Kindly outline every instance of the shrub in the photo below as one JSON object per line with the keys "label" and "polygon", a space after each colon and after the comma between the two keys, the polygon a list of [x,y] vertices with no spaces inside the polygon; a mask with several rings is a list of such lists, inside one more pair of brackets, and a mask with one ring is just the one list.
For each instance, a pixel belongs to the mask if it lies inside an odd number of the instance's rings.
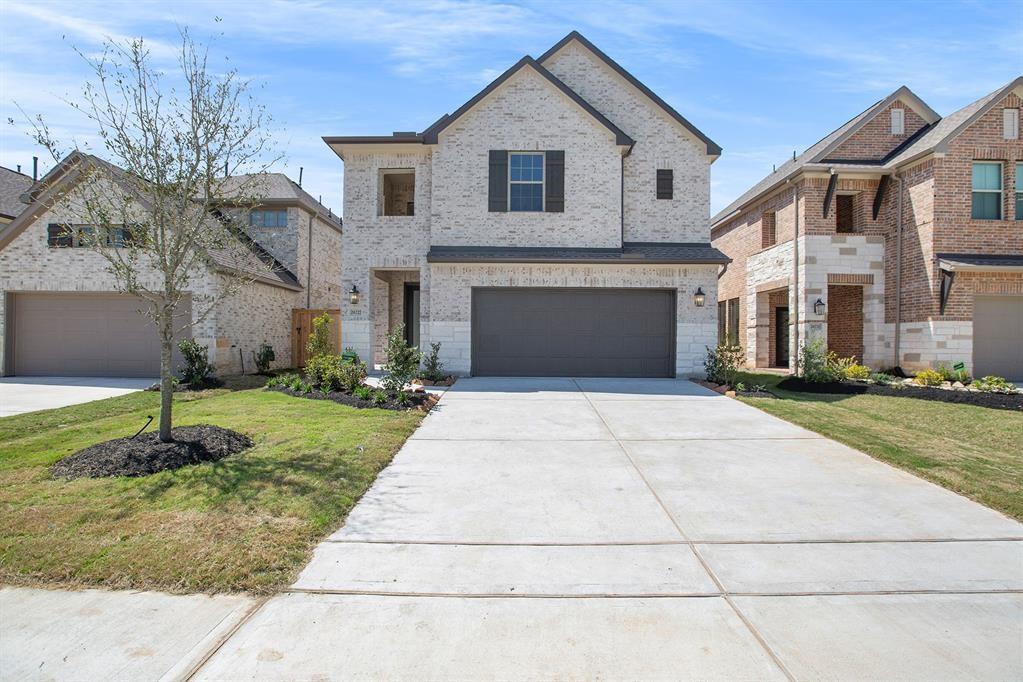
{"label": "shrub", "polygon": [[973,381],[971,386],[985,392],[1010,392],[1015,390],[1016,386],[1002,377],[990,375]]}
{"label": "shrub", "polygon": [[870,380],[879,385],[886,386],[893,384],[895,377],[889,374],[883,372],[870,374]]}
{"label": "shrub", "polygon": [[385,375],[382,382],[385,389],[392,393],[399,393],[404,390],[405,386],[417,376],[422,355],[418,348],[408,346],[404,336],[404,325],[400,324],[387,334]]}
{"label": "shrub", "polygon": [[372,400],[375,405],[384,405],[387,401],[387,396],[385,392],[381,390],[378,390],[373,393]]}
{"label": "shrub", "polygon": [[213,372],[213,367],[208,358],[208,346],[201,345],[192,339],[187,339],[179,342],[178,346],[185,363],[180,369],[182,382],[189,384],[201,384]]}
{"label": "shrub", "polygon": [[854,362],[844,368],[844,377],[848,379],[865,380],[869,378],[871,374],[870,368],[864,365],[858,364]]}
{"label": "shrub", "polygon": [[411,397],[409,393],[403,391],[396,393],[396,400],[397,404],[404,406],[408,405],[411,399]]}
{"label": "shrub", "polygon": [[830,383],[840,381],[845,378],[845,369],[854,362],[850,359],[840,359],[836,353],[826,351],[825,342],[821,337],[809,343],[803,345],[801,350],[803,379],[811,383]]}
{"label": "shrub", "polygon": [[754,392],[759,393],[763,393],[767,392],[767,386],[763,384],[754,384],[752,390]]}
{"label": "shrub", "polygon": [[434,382],[440,382],[447,377],[442,370],[443,365],[439,358],[440,342],[435,342],[431,344],[431,350],[425,357],[423,362],[424,366],[423,377]]}
{"label": "shrub", "polygon": [[742,382],[738,382],[734,387],[737,392],[745,392],[747,389],[746,385]]}
{"label": "shrub", "polygon": [[342,356],[334,355],[321,355],[311,359],[307,364],[306,371],[312,385],[327,393],[342,390],[353,391],[360,386],[367,376],[367,369],[365,363],[359,362],[345,362]]}
{"label": "shrub", "polygon": [[362,400],[367,400],[371,399],[372,394],[372,390],[368,386],[362,385],[353,390],[353,394],[358,398]]}
{"label": "shrub", "polygon": [[258,352],[253,351],[252,356],[258,373],[265,374],[269,371],[270,365],[275,359],[275,354],[272,346],[265,342],[260,347]]}
{"label": "shrub", "polygon": [[276,387],[280,387],[289,388],[296,380],[301,381],[299,375],[292,373],[284,374],[272,377],[267,381],[266,386],[271,388]]}
{"label": "shrub", "polygon": [[733,385],[739,369],[745,358],[741,346],[735,345],[720,344],[715,348],[707,348],[707,355],[705,363],[706,380],[719,384]]}
{"label": "shrub", "polygon": [[297,392],[300,391],[305,384],[299,375],[295,374],[296,375],[291,375],[288,385],[290,389]]}
{"label": "shrub", "polygon": [[323,355],[327,355],[333,353],[333,345],[331,341],[331,335],[332,319],[328,313],[324,313],[320,316],[313,319],[313,329],[307,344],[308,357],[312,359]]}
{"label": "shrub", "polygon": [[920,372],[913,379],[914,383],[923,386],[938,386],[942,384],[944,380],[941,374],[937,371],[928,369]]}

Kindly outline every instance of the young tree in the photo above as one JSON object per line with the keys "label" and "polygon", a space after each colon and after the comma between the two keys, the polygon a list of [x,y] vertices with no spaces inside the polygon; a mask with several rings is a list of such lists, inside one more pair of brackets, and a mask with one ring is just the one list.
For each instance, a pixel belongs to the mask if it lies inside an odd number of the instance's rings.
{"label": "young tree", "polygon": [[[81,101],[67,103],[84,114],[96,129],[104,160],[77,147],[66,157],[41,116],[35,117],[33,137],[57,159],[72,165],[78,181],[59,201],[89,226],[72,237],[104,257],[120,291],[138,297],[157,328],[161,348],[160,379],[161,400],[159,436],[163,442],[171,441],[174,334],[207,319],[217,303],[258,277],[269,275],[273,262],[245,233],[246,214],[265,196],[266,173],[276,160],[268,132],[270,117],[249,93],[250,85],[233,70],[217,71],[208,64],[208,48],[197,44],[184,29],[173,77],[160,72],[142,39],[121,43],[108,40],[98,58],[78,52],[90,67],[90,79],[83,87]],[[191,316],[182,315],[190,298]]]}

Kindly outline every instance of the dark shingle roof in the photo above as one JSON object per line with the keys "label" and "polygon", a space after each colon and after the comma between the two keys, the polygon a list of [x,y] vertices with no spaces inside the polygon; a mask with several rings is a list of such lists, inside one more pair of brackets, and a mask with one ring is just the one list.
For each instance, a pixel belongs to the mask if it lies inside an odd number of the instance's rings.
{"label": "dark shingle roof", "polygon": [[22,212],[27,205],[20,200],[21,195],[28,191],[33,183],[32,179],[28,176],[4,167],[0,167],[0,217],[12,219]]}
{"label": "dark shingle roof", "polygon": [[1002,268],[1023,268],[1023,255],[1017,254],[966,254],[940,253],[935,255],[938,260],[953,266],[979,267]]}
{"label": "dark shingle roof", "polygon": [[579,263],[612,264],[722,264],[730,262],[729,258],[719,250],[706,243],[655,243],[627,242],[620,248],[522,247],[478,246],[432,246],[426,257],[429,263]]}

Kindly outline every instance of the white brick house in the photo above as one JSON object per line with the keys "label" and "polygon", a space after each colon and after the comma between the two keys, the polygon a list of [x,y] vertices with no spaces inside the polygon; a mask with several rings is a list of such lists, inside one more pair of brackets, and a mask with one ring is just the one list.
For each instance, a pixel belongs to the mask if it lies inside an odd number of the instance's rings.
{"label": "white brick house", "polygon": [[423,348],[438,340],[447,370],[461,374],[659,376],[687,376],[698,372],[706,348],[716,342],[716,281],[727,258],[709,245],[709,168],[721,149],[661,99],[575,31],[538,58],[524,57],[466,104],[421,132],[365,137],[327,137],[323,140],[344,160],[343,344],[380,364],[386,330],[405,322],[408,339]]}
{"label": "white brick house", "polygon": [[[88,228],[82,215],[59,197],[72,187],[85,164],[103,164],[99,159],[75,152],[33,186],[26,197],[32,201],[0,233],[0,375],[121,376],[157,377],[159,370],[158,338],[153,323],[137,312],[142,302],[121,293],[104,257],[89,248],[80,248],[75,238],[54,227]],[[183,333],[206,346],[219,374],[254,370],[252,355],[265,341],[274,347],[277,367],[291,367],[292,308],[335,308],[341,292],[341,221],[284,175],[268,173],[265,177],[265,200],[249,217],[247,249],[232,249],[230,258],[195,273],[191,281],[189,314],[197,321],[201,298],[217,292],[227,271],[249,273],[253,280],[215,306],[213,312]],[[155,269],[147,275],[153,286],[158,281]],[[120,170],[104,164],[113,175]]]}

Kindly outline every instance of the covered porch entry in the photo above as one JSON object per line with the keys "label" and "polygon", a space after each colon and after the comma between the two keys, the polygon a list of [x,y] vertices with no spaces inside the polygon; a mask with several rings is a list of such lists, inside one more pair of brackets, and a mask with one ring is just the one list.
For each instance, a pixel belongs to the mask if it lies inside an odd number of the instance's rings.
{"label": "covered porch entry", "polygon": [[422,293],[420,271],[416,269],[373,269],[371,278],[372,294],[372,343],[373,355],[371,364],[374,369],[380,369],[386,362],[386,337],[390,331],[400,325],[404,325],[406,341],[411,345],[422,348],[420,313]]}

